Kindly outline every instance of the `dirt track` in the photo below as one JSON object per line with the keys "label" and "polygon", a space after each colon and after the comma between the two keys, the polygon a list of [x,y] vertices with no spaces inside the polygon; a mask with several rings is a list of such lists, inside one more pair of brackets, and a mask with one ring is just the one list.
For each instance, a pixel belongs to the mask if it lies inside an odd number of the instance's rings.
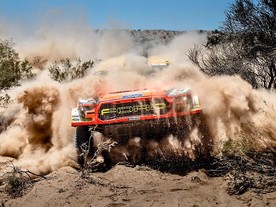
{"label": "dirt track", "polygon": [[271,193],[258,195],[249,191],[241,196],[229,196],[226,192],[226,188],[227,182],[222,178],[210,178],[202,171],[192,172],[185,176],[174,175],[167,173],[163,173],[144,167],[137,167],[133,168],[119,165],[105,173],[95,173],[83,178],[80,177],[80,172],[69,167],[62,168],[46,176],[46,179],[41,179],[33,184],[33,188],[25,192],[23,197],[12,199],[3,191],[3,185],[1,186],[0,197],[0,206],[57,206],[120,206],[149,206],[153,207],[162,206],[186,206],[190,207],[203,206],[259,206],[276,206],[276,193]]}

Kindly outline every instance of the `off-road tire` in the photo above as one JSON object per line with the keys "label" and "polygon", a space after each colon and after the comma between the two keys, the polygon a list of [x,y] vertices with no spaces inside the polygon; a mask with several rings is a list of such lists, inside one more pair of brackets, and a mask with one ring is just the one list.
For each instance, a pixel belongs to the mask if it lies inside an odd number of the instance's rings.
{"label": "off-road tire", "polygon": [[[80,126],[76,128],[76,144],[78,156],[78,164],[82,167],[84,167],[84,161],[85,163],[83,151],[82,149],[82,146],[86,144],[88,147],[89,141],[91,134],[89,131],[89,127],[87,126]],[[89,154],[93,152],[92,151],[93,146],[89,146],[90,148]],[[93,140],[90,141],[91,145],[93,145]]]}

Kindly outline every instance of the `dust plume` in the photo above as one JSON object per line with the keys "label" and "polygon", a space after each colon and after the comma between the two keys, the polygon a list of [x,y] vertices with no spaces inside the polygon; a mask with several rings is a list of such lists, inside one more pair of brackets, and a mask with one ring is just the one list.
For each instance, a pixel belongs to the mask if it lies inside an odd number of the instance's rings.
{"label": "dust plume", "polygon": [[[144,140],[139,137],[134,137],[128,140],[126,144],[113,147],[109,154],[112,163],[124,161],[139,164],[145,157],[151,159],[166,159],[183,158],[193,160],[212,154],[220,154],[226,141],[246,141],[249,147],[255,150],[275,149],[276,144],[275,109],[276,97],[274,93],[255,90],[246,82],[239,77],[233,76],[207,77],[196,68],[190,64],[185,56],[189,49],[195,43],[200,44],[206,40],[205,35],[192,32],[177,37],[166,45],[156,45],[148,50],[148,54],[166,57],[171,63],[166,69],[150,73],[151,68],[147,62],[147,58],[141,55],[140,46],[127,31],[120,30],[92,31],[78,25],[74,29],[67,27],[40,30],[33,39],[20,43],[20,54],[25,57],[43,56],[50,63],[61,58],[68,58],[83,57],[87,59],[103,59],[86,73],[85,77],[66,83],[58,83],[47,79],[47,64],[43,71],[36,79],[17,88],[17,103],[0,114],[1,129],[0,140],[0,156],[10,156],[16,158],[15,163],[36,173],[46,174],[63,166],[77,166],[77,156],[75,134],[75,129],[70,124],[70,118],[71,109],[75,107],[78,99],[83,98],[96,97],[106,93],[120,90],[151,89],[189,88],[200,97],[203,113],[200,119],[186,118],[188,133],[180,132],[178,136],[171,134],[166,134]],[[108,139],[108,137],[102,137],[93,141],[96,143]],[[108,72],[103,76],[96,74],[100,71]]]}

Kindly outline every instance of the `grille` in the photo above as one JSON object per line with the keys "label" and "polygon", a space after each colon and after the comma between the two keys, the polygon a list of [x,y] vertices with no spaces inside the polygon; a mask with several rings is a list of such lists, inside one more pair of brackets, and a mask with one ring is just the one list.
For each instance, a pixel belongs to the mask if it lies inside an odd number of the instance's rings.
{"label": "grille", "polygon": [[159,115],[168,113],[169,109],[169,105],[165,100],[164,98],[154,98],[156,99],[142,101],[138,102],[131,102],[117,103],[103,104],[100,108],[99,112],[99,116],[101,120],[109,120],[124,117],[134,116],[149,115]]}

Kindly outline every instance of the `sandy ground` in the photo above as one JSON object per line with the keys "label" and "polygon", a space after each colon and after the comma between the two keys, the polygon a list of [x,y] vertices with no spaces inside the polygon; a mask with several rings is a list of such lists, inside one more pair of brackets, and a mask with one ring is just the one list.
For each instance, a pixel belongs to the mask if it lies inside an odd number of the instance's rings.
{"label": "sandy ground", "polygon": [[58,207],[65,206],[81,206],[85,207],[92,206],[111,206],[115,207],[124,206],[146,206],[150,207],[169,206],[197,207],[206,206],[219,206],[223,207],[244,206],[256,207],[269,206],[276,206],[276,192],[258,195],[250,191],[240,196],[231,196],[227,194],[226,189],[227,181],[223,177],[215,178],[211,178],[206,175],[203,170],[192,172],[184,176],[176,175],[168,173],[164,173],[144,167],[138,166],[134,167],[135,168],[118,165],[112,169],[104,173],[91,173],[82,179],[81,173],[75,169],[68,167],[64,167],[47,175],[45,180],[42,178],[33,184],[33,187],[26,190],[22,197],[15,198],[11,198],[6,194],[3,182],[0,186],[0,207],[15,206],[41,207],[52,206]]}

